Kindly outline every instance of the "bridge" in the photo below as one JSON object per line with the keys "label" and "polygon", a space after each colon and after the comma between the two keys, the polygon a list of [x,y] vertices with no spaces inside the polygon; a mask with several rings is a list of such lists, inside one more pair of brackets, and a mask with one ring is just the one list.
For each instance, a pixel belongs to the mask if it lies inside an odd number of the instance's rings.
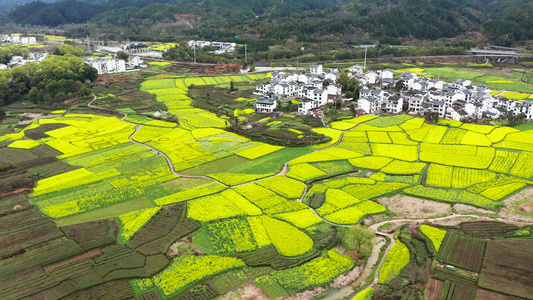
{"label": "bridge", "polygon": [[495,64],[499,63],[516,64],[517,62],[516,55],[517,57],[517,51],[506,51],[492,50],[476,49],[472,49],[468,52],[473,55],[475,60],[477,64],[488,63]]}

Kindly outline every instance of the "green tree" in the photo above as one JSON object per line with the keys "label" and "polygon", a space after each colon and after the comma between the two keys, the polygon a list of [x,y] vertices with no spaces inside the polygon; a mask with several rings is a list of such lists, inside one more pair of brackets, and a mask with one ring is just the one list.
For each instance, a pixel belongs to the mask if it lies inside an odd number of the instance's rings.
{"label": "green tree", "polygon": [[373,245],[373,240],[375,237],[374,233],[373,233],[363,226],[357,225],[358,226],[338,228],[342,238],[342,245],[345,249],[355,251],[360,255],[364,257],[368,257],[371,253]]}
{"label": "green tree", "polygon": [[119,53],[118,51],[116,56],[118,60],[119,59],[127,61],[129,60],[129,55],[127,54],[123,51],[119,51]]}

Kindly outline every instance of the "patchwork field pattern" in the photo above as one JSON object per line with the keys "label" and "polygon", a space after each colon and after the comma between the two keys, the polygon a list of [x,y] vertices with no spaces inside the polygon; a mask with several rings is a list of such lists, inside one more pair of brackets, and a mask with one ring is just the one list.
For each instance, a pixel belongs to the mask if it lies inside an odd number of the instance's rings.
{"label": "patchwork field pattern", "polygon": [[[111,117],[77,114],[67,114],[51,119],[44,119],[17,132],[0,137],[6,147],[0,148],[0,162],[39,158],[40,147],[51,147],[56,158],[75,167],[40,178],[30,197],[34,206],[60,226],[82,226],[86,222],[113,219],[120,227],[114,240],[152,256],[156,244],[164,249],[155,254],[166,253],[172,244],[180,254],[168,264],[149,272],[125,276],[137,294],[163,298],[184,297],[201,294],[216,295],[224,276],[231,270],[242,269],[238,280],[244,280],[245,268],[260,256],[275,268],[258,276],[246,276],[269,295],[284,296],[325,284],[354,267],[354,260],[322,245],[311,233],[323,221],[341,225],[359,224],[368,215],[387,213],[387,208],[375,200],[397,192],[437,201],[468,204],[488,209],[498,209],[506,197],[531,184],[533,173],[533,132],[487,126],[445,122],[434,125],[426,124],[423,119],[401,116],[382,118],[368,116],[335,122],[333,128],[322,131],[335,137],[332,143],[315,147],[287,148],[252,141],[224,130],[225,120],[205,111],[192,107],[187,92],[190,85],[224,84],[261,79],[266,75],[185,78],[150,78],[142,84],[141,90],[155,94],[180,120],[180,127],[168,127],[166,123],[130,119],[134,124]],[[447,249],[458,243],[464,243],[435,228],[422,226],[420,231],[432,241],[439,256],[458,265],[457,258],[445,256]],[[399,257],[385,263],[380,278],[381,283],[389,282],[409,261],[409,251],[399,241],[389,254]],[[50,124],[63,126],[46,132],[44,137],[35,140],[27,138],[26,131]],[[142,234],[148,225],[164,234],[174,232],[168,239]],[[183,208],[178,217],[164,219],[175,205]],[[192,178],[174,174],[161,153],[169,157],[174,172],[199,175]],[[480,262],[466,267],[475,270],[482,268]],[[133,143],[130,138],[155,150]],[[472,245],[477,251],[485,245]]]}

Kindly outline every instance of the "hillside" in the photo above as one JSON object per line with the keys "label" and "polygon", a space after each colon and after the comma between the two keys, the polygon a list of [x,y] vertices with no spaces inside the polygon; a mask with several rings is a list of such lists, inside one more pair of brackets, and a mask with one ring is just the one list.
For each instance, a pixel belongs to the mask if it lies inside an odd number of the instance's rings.
{"label": "hillside", "polygon": [[[207,0],[193,2],[184,0],[170,1],[138,0],[134,2],[119,0],[102,3],[69,0],[54,3],[34,2],[18,6],[3,17],[17,24],[55,27],[66,24],[83,24],[83,26],[70,26],[77,37],[104,31],[107,39],[158,40],[174,40],[180,36],[198,36],[205,39],[230,39],[237,35],[252,40],[262,40],[274,43],[296,38],[300,42],[334,41],[359,42],[364,33],[370,33],[372,38],[388,44],[399,44],[402,39],[413,39],[432,40],[457,37],[472,31],[481,32],[494,42],[503,45],[510,45],[517,41],[533,39],[531,15],[533,4],[532,0],[473,0],[466,2],[459,0],[380,0],[376,1],[362,0],[312,0],[298,1],[250,0],[221,1]],[[182,20],[179,14],[195,14],[197,18]]]}

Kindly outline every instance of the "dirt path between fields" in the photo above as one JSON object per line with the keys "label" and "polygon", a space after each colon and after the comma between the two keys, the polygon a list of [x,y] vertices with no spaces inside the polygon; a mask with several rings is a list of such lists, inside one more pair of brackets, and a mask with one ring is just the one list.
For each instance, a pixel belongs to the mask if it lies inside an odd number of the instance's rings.
{"label": "dirt path between fields", "polygon": [[[378,236],[387,237],[390,239],[390,243],[384,251],[382,259],[378,262],[381,248],[383,241],[373,246],[372,252],[359,278],[353,283],[341,289],[339,295],[332,296],[331,298],[341,299],[352,293],[358,287],[365,283],[376,263],[378,264],[374,277],[370,286],[372,287],[376,285],[379,279],[379,272],[383,265],[387,255],[396,242],[393,233],[388,234],[379,231],[379,227],[387,223],[401,225],[408,223],[421,223],[425,222],[437,225],[455,225],[468,219],[472,220],[489,220],[515,224],[519,225],[528,224],[505,215],[497,218],[489,218],[485,216],[469,214],[459,214],[455,213],[450,215],[436,218],[407,218],[382,221],[371,225],[367,228]],[[135,130],[128,139],[133,143],[138,144],[149,149],[156,154],[162,156],[166,161],[171,173],[180,177],[187,178],[208,179],[221,184],[225,184],[213,178],[206,176],[196,176],[181,174],[177,173],[170,158],[164,153],[157,149],[133,139],[135,135],[144,125],[138,124],[125,120],[128,114],[120,112],[123,116],[121,120],[128,123],[136,125]],[[290,162],[298,158],[294,158],[284,164],[279,173],[268,177],[252,181],[255,182],[279,175],[285,176],[289,171],[289,166]],[[317,213],[315,209],[311,208],[315,215],[325,222],[334,226],[349,227],[354,225],[343,225],[334,223],[327,220]],[[336,146],[341,142],[347,130],[342,132],[338,140],[330,146],[321,149],[317,149],[310,153],[313,153]],[[93,95],[93,100],[88,103],[88,107],[105,111],[108,110],[91,104],[97,100],[97,96]],[[304,191],[298,201],[302,202],[308,191],[309,187],[306,183]],[[111,111],[116,115],[117,111]],[[358,123],[354,128],[360,125]],[[235,186],[243,185],[241,184]]]}
{"label": "dirt path between fields", "polygon": [[[168,166],[171,173],[175,175],[183,178],[200,179],[208,179],[212,181],[220,184],[227,185],[213,178],[206,176],[200,176],[188,175],[177,173],[170,158],[166,154],[159,150],[146,144],[136,141],[133,138],[136,134],[143,126],[143,124],[139,124],[125,120],[128,116],[128,114],[121,112],[109,110],[110,111],[123,115],[120,120],[130,124],[136,125],[135,130],[128,138],[131,142],[142,146],[150,149],[153,153],[162,157],[166,160]],[[108,111],[107,109],[92,105],[93,102],[97,100],[96,95],[93,95],[93,100],[88,103],[88,107],[99,110]]]}

